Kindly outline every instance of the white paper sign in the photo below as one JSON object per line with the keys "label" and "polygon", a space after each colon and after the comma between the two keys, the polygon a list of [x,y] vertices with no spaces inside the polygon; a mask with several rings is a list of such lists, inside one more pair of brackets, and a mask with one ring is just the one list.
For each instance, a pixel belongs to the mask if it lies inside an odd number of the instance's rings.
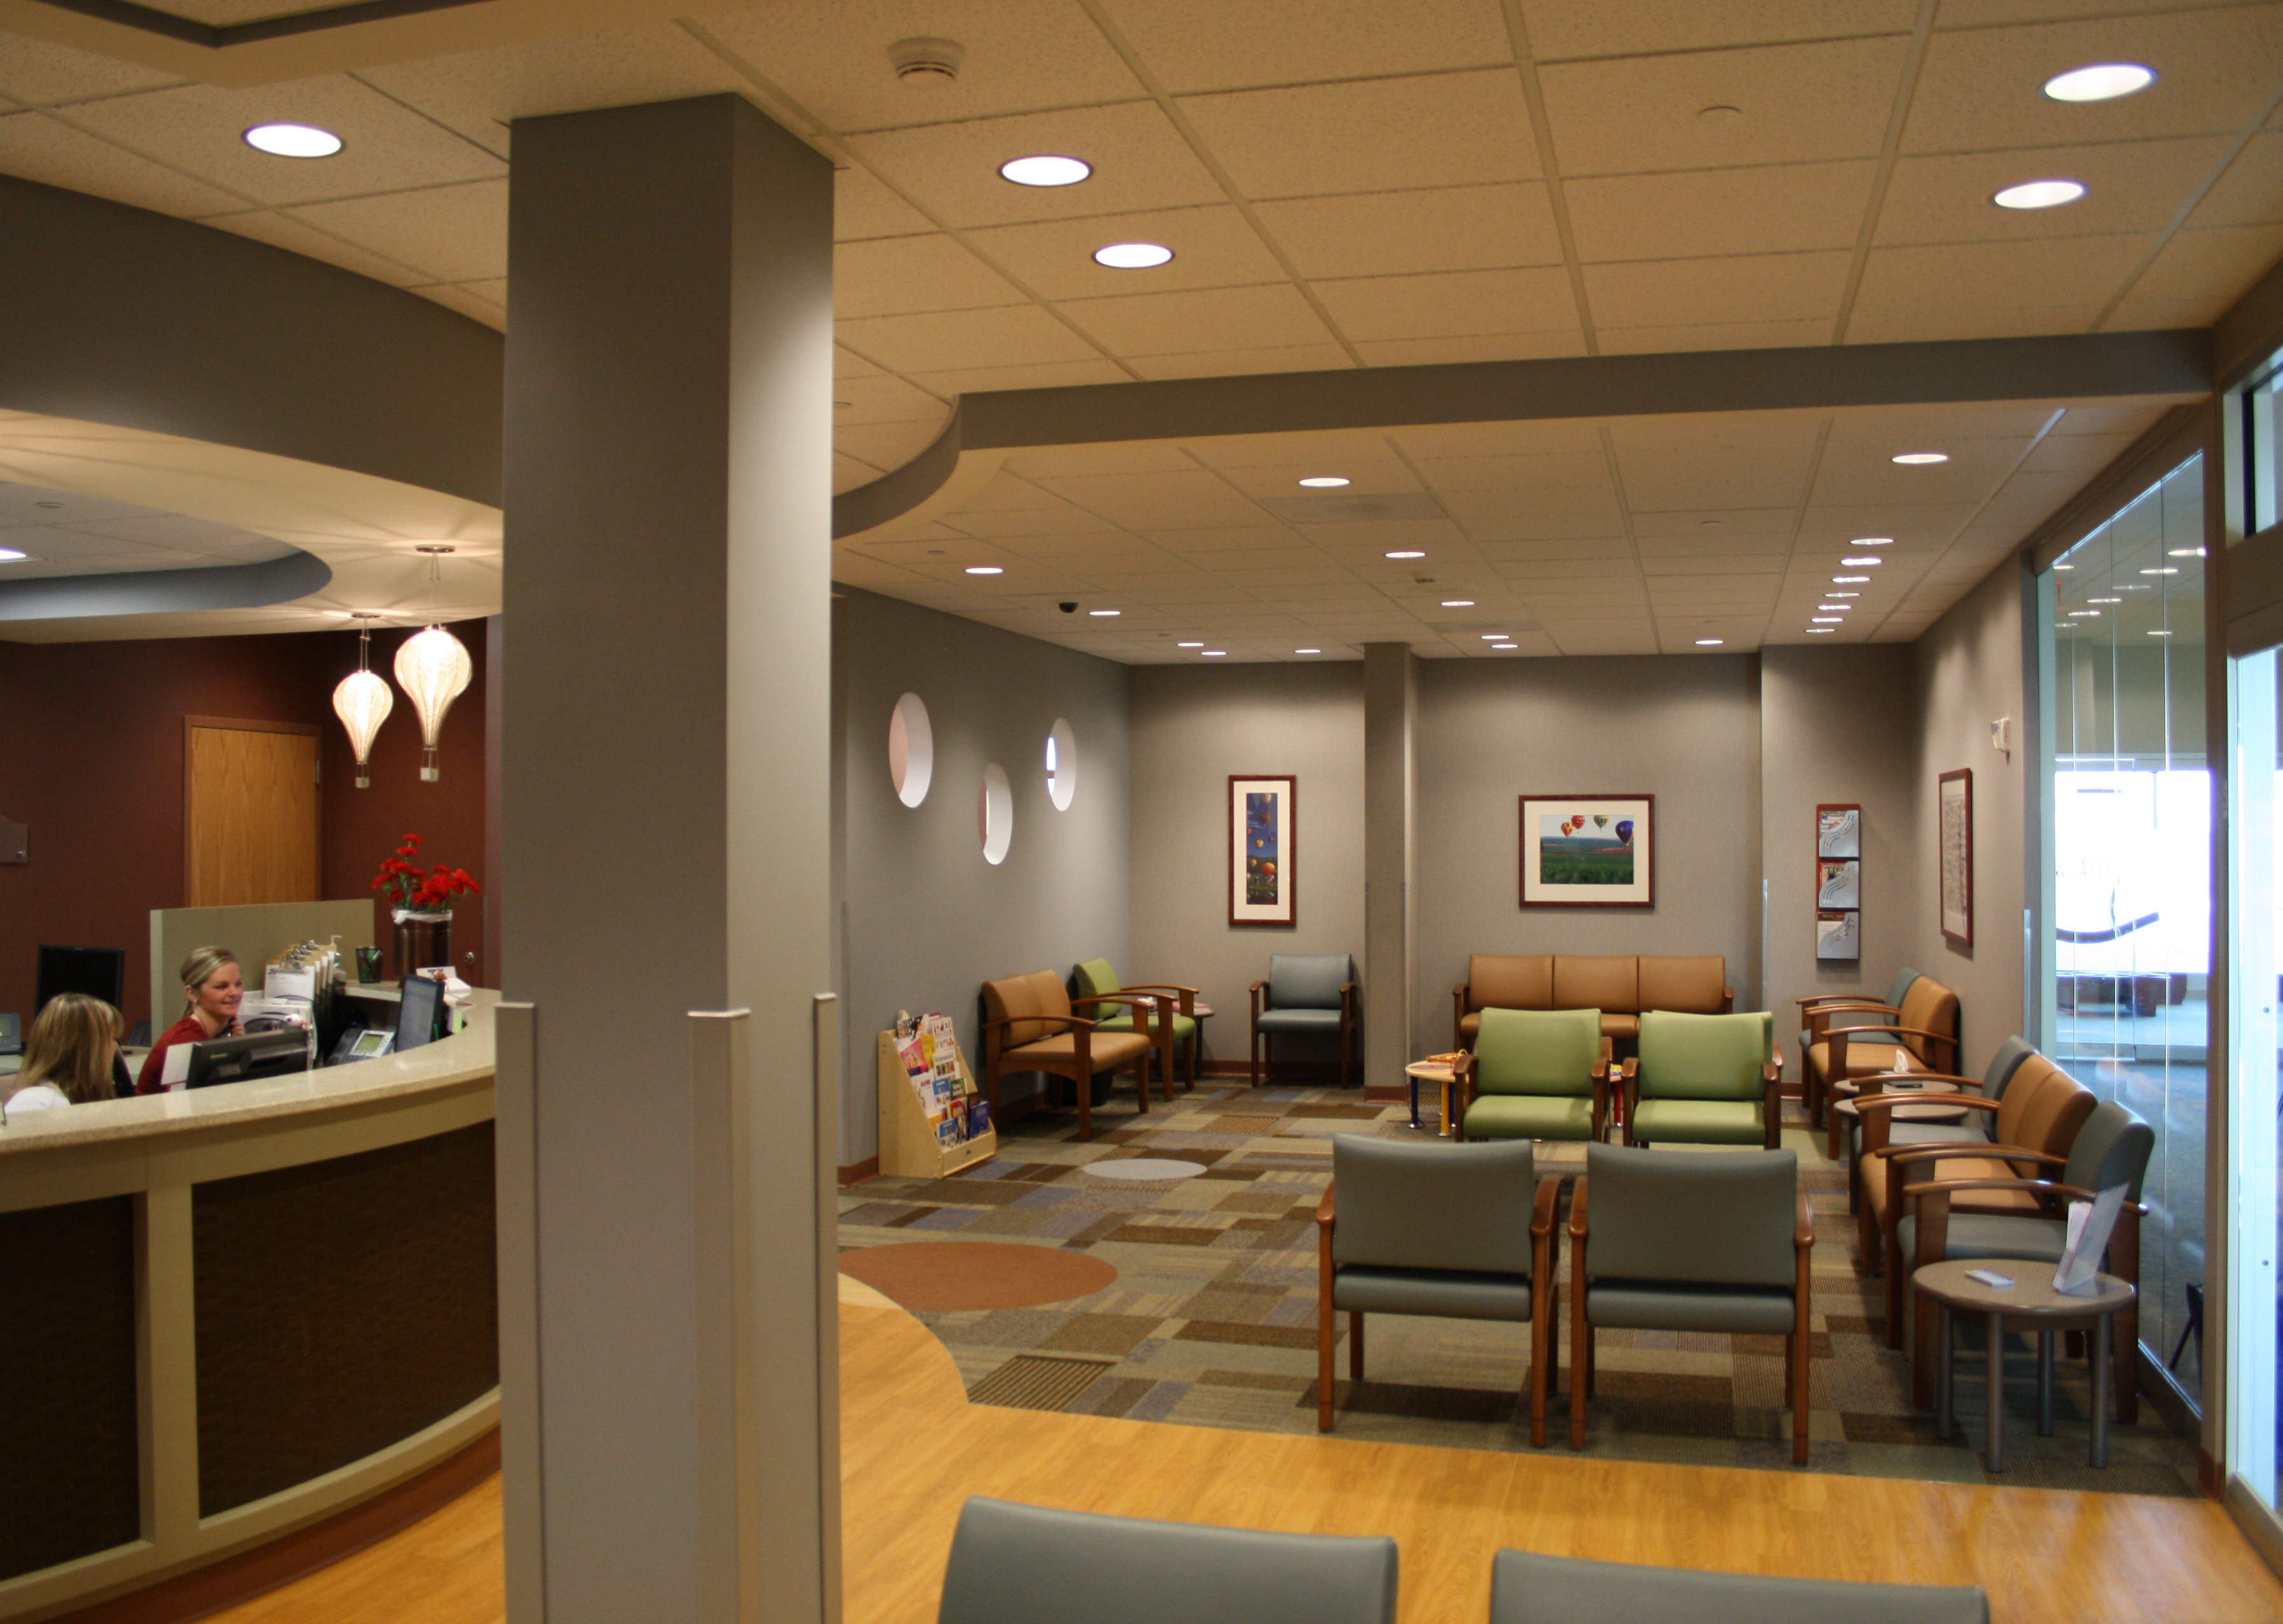
{"label": "white paper sign", "polygon": [[2103,1190],[2092,1202],[2073,1201],[2068,1209],[2065,1249],[2053,1281],[2053,1288],[2061,1294],[2097,1296],[2097,1269],[2123,1206],[2126,1187],[2120,1185]]}

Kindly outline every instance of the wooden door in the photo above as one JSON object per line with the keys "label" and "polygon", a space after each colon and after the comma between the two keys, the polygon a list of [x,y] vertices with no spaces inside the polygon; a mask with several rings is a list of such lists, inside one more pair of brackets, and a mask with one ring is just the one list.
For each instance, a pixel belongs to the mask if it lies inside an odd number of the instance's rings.
{"label": "wooden door", "polygon": [[186,905],[195,907],[319,901],[319,733],[316,727],[186,717]]}

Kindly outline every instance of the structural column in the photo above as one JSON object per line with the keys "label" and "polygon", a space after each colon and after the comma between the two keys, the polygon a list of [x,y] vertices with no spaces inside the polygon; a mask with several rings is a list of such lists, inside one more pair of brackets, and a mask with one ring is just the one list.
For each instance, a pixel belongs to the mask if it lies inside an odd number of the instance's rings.
{"label": "structural column", "polygon": [[[506,996],[536,1005],[531,1081],[502,1061],[503,1344],[510,1616],[515,1624],[696,1624],[734,1616],[806,1624],[831,1613],[838,1536],[830,1327],[820,1307],[818,1176],[811,1127],[833,1101],[819,1097],[812,1001],[828,987],[831,166],[739,98],[728,96],[518,121],[511,189],[505,488],[507,550],[502,770]],[[700,1234],[693,1156],[692,1011],[749,1008],[748,1138],[731,1148],[753,1206],[736,1356],[726,1349],[707,1261],[723,1254],[714,1226]]]}
{"label": "structural column", "polygon": [[1413,946],[1416,939],[1414,876],[1415,770],[1414,740],[1416,724],[1419,661],[1406,643],[1364,644],[1366,948],[1364,966],[1365,1085],[1391,1088],[1400,1084],[1412,1053],[1414,997]]}

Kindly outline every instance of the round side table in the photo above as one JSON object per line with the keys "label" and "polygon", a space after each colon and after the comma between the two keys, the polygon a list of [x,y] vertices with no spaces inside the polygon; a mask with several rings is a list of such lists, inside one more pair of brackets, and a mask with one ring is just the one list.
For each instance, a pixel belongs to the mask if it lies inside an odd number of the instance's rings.
{"label": "round side table", "polygon": [[1438,1136],[1452,1137],[1451,1106],[1456,1074],[1450,1064],[1423,1059],[1405,1067],[1409,1081],[1410,1116],[1405,1126],[1422,1132],[1425,1128],[1419,1115],[1419,1085],[1422,1081],[1438,1085],[1441,1092],[1441,1123]]}
{"label": "round side table", "polygon": [[[1947,1439],[1954,1429],[1952,1315],[1971,1314],[1983,1317],[1987,1325],[1989,1372],[1985,1429],[1985,1464],[1991,1474],[2003,1471],[2003,1331],[2007,1318],[2037,1333],[2038,1358],[2038,1433],[2053,1434],[2053,1332],[2064,1329],[2087,1329],[2090,1333],[2092,1388],[2090,1465],[2099,1469],[2108,1464],[2111,1316],[2135,1300],[2136,1287],[2110,1275],[2096,1274],[2092,1294],[2068,1296],[2052,1289],[2053,1263],[2023,1260],[1947,1260],[1918,1268],[1911,1284],[1940,1308],[1937,1435]],[[1988,1269],[2013,1277],[2013,1285],[1997,1289],[1966,1277],[1973,1269]]]}

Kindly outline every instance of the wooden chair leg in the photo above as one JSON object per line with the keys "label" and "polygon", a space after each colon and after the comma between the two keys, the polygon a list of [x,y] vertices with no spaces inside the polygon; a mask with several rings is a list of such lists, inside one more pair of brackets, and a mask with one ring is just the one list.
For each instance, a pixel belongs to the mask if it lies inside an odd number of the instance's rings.
{"label": "wooden chair leg", "polygon": [[1266,1086],[1273,1081],[1273,1036],[1264,1033],[1259,1039],[1259,1055],[1256,1068],[1256,1086]]}
{"label": "wooden chair leg", "polygon": [[[1937,1360],[1945,1354],[1938,1346],[1940,1313],[1930,1302],[1916,1300],[1915,1293],[1905,1292],[1909,1310],[1914,1322],[1913,1341],[1913,1399],[1914,1406],[1922,1409],[1931,1406]],[[1899,1337],[1894,1345],[1900,1347]]]}
{"label": "wooden chair leg", "polygon": [[1805,1464],[1809,1459],[1811,1410],[1811,1338],[1807,1298],[1803,1294],[1798,1304],[1796,1332],[1788,1339],[1793,1348],[1791,1373],[1791,1404],[1793,1414],[1793,1460],[1795,1464]]}
{"label": "wooden chair leg", "polygon": [[1333,1300],[1333,1271],[1327,1245],[1321,1268],[1318,1322],[1319,1362],[1319,1394],[1318,1421],[1320,1432],[1329,1432],[1333,1428],[1335,1347],[1336,1316]]}
{"label": "wooden chair leg", "polygon": [[1585,1448],[1586,1421],[1586,1409],[1590,1384],[1593,1342],[1592,1329],[1584,1312],[1585,1291],[1581,1282],[1573,1289],[1571,1314],[1572,1347],[1570,1382],[1570,1446],[1574,1451]]}
{"label": "wooden chair leg", "polygon": [[1365,1315],[1360,1311],[1351,1311],[1349,1316],[1350,1364],[1350,1378],[1352,1382],[1360,1383],[1364,1378],[1365,1339]]}
{"label": "wooden chair leg", "polygon": [[1532,1351],[1528,1382],[1531,1447],[1544,1448],[1547,1441],[1548,1401],[1551,1389],[1558,1318],[1559,1284],[1550,1279],[1545,1282],[1539,1300],[1533,1302]]}
{"label": "wooden chair leg", "polygon": [[1262,1079],[1261,1053],[1261,1036],[1256,1027],[1251,1033],[1249,1060],[1250,1085],[1256,1089],[1261,1086]]}
{"label": "wooden chair leg", "polygon": [[1090,1141],[1093,1136],[1091,1123],[1091,1076],[1073,1079],[1072,1086],[1075,1091],[1080,1125],[1079,1138],[1081,1142]]}
{"label": "wooden chair leg", "polygon": [[1351,1085],[1351,1034],[1347,1022],[1344,1019],[1341,1026],[1341,1058],[1340,1084],[1344,1089]]}

